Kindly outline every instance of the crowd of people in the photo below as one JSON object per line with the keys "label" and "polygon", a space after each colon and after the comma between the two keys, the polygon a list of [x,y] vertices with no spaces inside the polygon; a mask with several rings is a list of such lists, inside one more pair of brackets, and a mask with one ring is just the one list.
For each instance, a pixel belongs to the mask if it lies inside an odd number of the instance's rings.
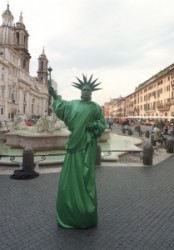
{"label": "crowd of people", "polygon": [[149,135],[153,136],[153,140],[155,141],[159,141],[162,145],[162,143],[166,145],[167,137],[170,136],[174,135],[174,119],[171,119],[170,121],[166,119],[156,119],[152,120],[139,119],[119,118],[113,118],[109,117],[111,118],[106,119],[107,125],[108,123],[108,128],[112,130],[113,126],[113,124],[117,124],[121,125],[121,129],[124,134],[127,130],[128,132],[132,129],[133,126],[135,132],[137,132],[139,136],[142,136],[143,131],[142,130],[142,126],[144,125],[148,125],[149,127]]}

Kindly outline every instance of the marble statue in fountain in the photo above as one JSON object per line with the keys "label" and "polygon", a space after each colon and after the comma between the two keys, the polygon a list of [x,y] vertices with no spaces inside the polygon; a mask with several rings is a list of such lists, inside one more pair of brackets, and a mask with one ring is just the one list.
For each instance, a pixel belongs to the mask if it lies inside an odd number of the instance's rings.
{"label": "marble statue in fountain", "polygon": [[34,126],[26,126],[23,121],[26,120],[21,117],[18,117],[14,123],[12,124],[12,128],[10,132],[6,134],[6,144],[11,147],[14,148],[19,148],[32,147],[34,151],[35,150],[42,150],[61,149],[65,149],[66,142],[69,134],[70,133],[65,127],[64,123],[60,120],[53,116],[42,116],[37,122]]}
{"label": "marble statue in fountain", "polygon": [[20,115],[18,116],[17,116],[11,125],[11,130],[13,131],[14,130],[18,130],[18,129],[22,130],[27,128],[26,124],[25,117],[21,115]]}
{"label": "marble statue in fountain", "polygon": [[65,128],[65,126],[64,122],[58,119],[55,115],[54,113],[52,116],[43,116],[39,119],[35,125],[36,129],[37,127],[37,132],[41,133],[42,132],[49,132],[51,133],[55,131],[55,130],[59,130],[63,128]]}

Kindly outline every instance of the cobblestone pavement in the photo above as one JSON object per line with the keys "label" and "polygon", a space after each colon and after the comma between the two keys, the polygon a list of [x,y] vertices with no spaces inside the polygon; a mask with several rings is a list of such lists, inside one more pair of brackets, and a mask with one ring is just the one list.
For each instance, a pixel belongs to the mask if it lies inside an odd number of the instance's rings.
{"label": "cobblestone pavement", "polygon": [[157,250],[174,249],[174,168],[173,164],[174,156],[172,155],[167,160],[153,167],[110,167],[97,167],[96,172],[96,176],[98,195],[98,226],[87,230],[67,229],[58,228],[56,224],[55,203],[59,173],[53,173],[41,174],[37,178],[29,180],[11,180],[9,175],[0,175],[0,250],[67,250],[105,250],[109,249],[130,250]]}

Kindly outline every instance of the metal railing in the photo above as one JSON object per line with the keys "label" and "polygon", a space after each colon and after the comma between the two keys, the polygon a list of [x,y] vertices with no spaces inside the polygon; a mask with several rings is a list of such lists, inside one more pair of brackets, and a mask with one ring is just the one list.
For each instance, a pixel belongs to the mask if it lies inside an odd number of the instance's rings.
{"label": "metal railing", "polygon": [[[101,160],[106,157],[112,156],[114,152],[115,153],[120,153],[118,152],[125,154],[130,154],[136,156],[138,156],[140,160],[142,160],[143,154],[143,149],[139,149],[141,150],[101,150]],[[65,153],[51,154],[33,154],[35,159],[36,158],[40,157],[40,159],[33,162],[36,164],[40,164],[38,163],[43,162],[49,159],[49,157],[55,157],[64,156],[66,155],[66,151]],[[19,164],[20,166],[21,162],[22,161],[16,160],[19,158],[23,158],[23,154],[16,155],[8,154],[0,154],[0,161],[3,158],[9,158],[12,163]],[[104,160],[107,161],[107,159]],[[50,163],[51,165],[51,162]]]}
{"label": "metal railing", "polygon": [[[34,157],[38,157],[42,158],[36,161],[35,160],[35,164],[39,164],[37,163],[44,161],[49,157],[52,157],[65,156],[66,153],[62,153],[58,154],[34,154]],[[3,158],[9,158],[11,162],[20,164],[21,163],[20,161],[16,161],[16,158],[23,158],[23,155],[22,154],[18,155],[1,154],[0,154],[0,161]]]}

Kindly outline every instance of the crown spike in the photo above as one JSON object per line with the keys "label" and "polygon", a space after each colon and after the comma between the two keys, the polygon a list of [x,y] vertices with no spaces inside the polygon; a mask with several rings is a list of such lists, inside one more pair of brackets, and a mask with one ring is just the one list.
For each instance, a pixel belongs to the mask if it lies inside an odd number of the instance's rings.
{"label": "crown spike", "polygon": [[92,80],[93,76],[92,74],[88,80],[87,81],[87,76],[86,76],[83,74],[82,73],[83,80],[82,80],[77,77],[76,78],[78,81],[78,83],[74,82],[71,83],[73,83],[72,87],[73,86],[81,90],[82,90],[84,85],[88,85],[90,87],[91,91],[94,91],[102,89],[100,88],[95,88],[100,84],[102,83],[100,82],[101,83],[96,83],[98,79],[98,78],[93,81]]}

